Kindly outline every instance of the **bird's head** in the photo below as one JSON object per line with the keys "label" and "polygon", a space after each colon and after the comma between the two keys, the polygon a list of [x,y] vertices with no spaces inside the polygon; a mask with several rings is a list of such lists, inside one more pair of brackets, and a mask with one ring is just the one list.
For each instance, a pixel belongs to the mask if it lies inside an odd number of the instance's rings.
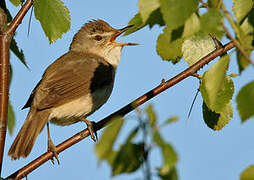
{"label": "bird's head", "polygon": [[119,43],[115,41],[118,36],[119,36],[132,26],[132,25],[119,29],[115,29],[111,27],[108,23],[102,20],[92,20],[94,21],[90,21],[84,25],[74,37],[70,47],[70,50],[85,52],[92,53],[99,55],[103,57],[110,63],[113,65],[117,65],[120,59],[121,53],[123,46],[128,46],[139,45],[136,43]]}

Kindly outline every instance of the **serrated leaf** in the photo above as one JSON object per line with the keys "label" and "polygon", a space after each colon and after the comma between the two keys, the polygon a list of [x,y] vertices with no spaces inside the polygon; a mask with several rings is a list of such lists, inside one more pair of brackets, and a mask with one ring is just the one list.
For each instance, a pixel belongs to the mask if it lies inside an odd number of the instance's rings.
{"label": "serrated leaf", "polygon": [[70,16],[69,11],[62,1],[60,0],[53,0],[55,1],[49,0],[38,0],[34,1],[34,8],[35,18],[39,20],[44,31],[46,36],[48,37],[50,43],[54,43],[57,39],[62,37],[62,34],[67,32],[70,28]]}
{"label": "serrated leaf", "polygon": [[160,6],[164,21],[165,21],[166,25],[172,29],[174,29],[178,28],[183,25],[184,25],[185,21],[190,17],[192,13],[197,11],[198,9],[198,0],[180,0],[182,1],[174,0],[160,0],[160,2],[161,6]]}
{"label": "serrated leaf", "polygon": [[220,113],[217,113],[208,108],[205,102],[203,102],[203,107],[202,105],[203,112],[203,116],[204,120],[208,127],[214,130],[221,130],[229,121],[232,117],[233,116],[233,112],[232,103],[230,102],[222,109]]}
{"label": "serrated leaf", "polygon": [[95,151],[97,156],[99,160],[99,161],[107,159],[110,154],[111,153],[113,149],[112,148],[117,138],[121,128],[124,122],[124,119],[120,117],[118,117],[112,120],[112,124],[108,127],[106,129],[103,133],[103,134],[98,142],[95,147]]}
{"label": "serrated leaf", "polygon": [[160,169],[160,173],[161,175],[165,175],[169,173],[175,166],[175,165],[178,160],[177,155],[173,147],[169,144],[165,142],[161,136],[158,131],[155,131],[153,137],[153,141],[157,144],[161,151],[163,156],[163,164],[161,168]]}
{"label": "serrated leaf", "polygon": [[153,107],[150,103],[146,108],[146,111],[149,123],[151,127],[154,127],[155,123],[156,125],[157,119],[156,115],[153,109]]}
{"label": "serrated leaf", "polygon": [[244,17],[248,14],[251,9],[252,7],[253,9],[253,0],[234,0],[232,9],[236,18],[239,23],[243,20]]}
{"label": "serrated leaf", "polygon": [[27,66],[26,60],[25,62],[25,57],[23,51],[23,50],[18,48],[17,43],[14,38],[13,38],[10,44],[10,49],[16,56],[25,66],[26,68],[30,68]]}
{"label": "serrated leaf", "polygon": [[150,16],[153,11],[159,8],[160,4],[159,5],[159,0],[139,0],[139,4],[138,2],[139,8],[139,12],[141,16],[143,22],[146,22]]}
{"label": "serrated leaf", "polygon": [[207,106],[213,111],[220,113],[221,111],[225,106],[232,98],[232,96],[234,91],[234,87],[233,82],[231,79],[227,79],[226,76],[226,72],[228,68],[229,60],[229,55],[225,55],[219,59],[208,71],[206,71],[202,77],[202,80],[200,86],[200,90],[203,98]]}
{"label": "serrated leaf", "polygon": [[15,124],[15,114],[13,110],[13,108],[9,100],[8,105],[8,122],[7,127],[8,125],[8,131],[11,136],[13,134],[13,130],[15,126],[16,122]]}
{"label": "serrated leaf", "polygon": [[112,176],[114,176],[118,175],[122,173],[130,173],[135,171],[142,165],[144,157],[144,144],[138,144],[128,143],[126,144],[125,144],[121,147],[114,160],[112,171]]}
{"label": "serrated leaf", "polygon": [[195,14],[197,13],[193,13],[186,21],[184,27],[183,36],[181,37],[186,38],[196,33],[200,30],[200,21],[197,15]]}
{"label": "serrated leaf", "polygon": [[9,0],[13,5],[17,7],[18,6],[22,3],[21,0]]}
{"label": "serrated leaf", "polygon": [[197,34],[192,36],[184,40],[182,47],[182,50],[184,59],[188,64],[190,66],[192,65],[211,52],[215,49],[215,46],[211,38],[207,35],[203,33],[199,33]]}
{"label": "serrated leaf", "polygon": [[209,9],[208,12],[207,12],[200,17],[201,27],[200,29],[205,33],[207,34],[211,34],[215,36],[220,39],[221,39],[224,34],[224,31],[222,26],[223,22],[223,17],[219,9]]}
{"label": "serrated leaf", "polygon": [[240,176],[240,180],[253,180],[254,178],[254,165],[251,165],[243,171]]}
{"label": "serrated leaf", "polygon": [[239,112],[242,122],[244,122],[248,119],[254,115],[254,81],[251,81],[243,87],[241,89],[238,93],[236,99],[237,104],[237,108]]}
{"label": "serrated leaf", "polygon": [[[167,27],[162,31],[165,33],[160,34],[157,40],[157,44],[156,48],[157,52],[161,57],[162,59],[171,61],[173,63],[178,63],[182,56],[182,51],[181,51],[183,40],[182,38],[171,40],[176,37],[172,36],[173,32],[177,32]],[[180,36],[181,38],[181,35]]]}
{"label": "serrated leaf", "polygon": [[176,168],[175,167],[173,168],[166,174],[161,174],[160,168],[159,170],[158,168],[159,171],[158,176],[163,180],[178,180],[178,177]]}
{"label": "serrated leaf", "polygon": [[224,107],[232,98],[234,91],[234,85],[232,79],[228,79],[225,77],[221,83],[221,87],[218,88],[221,90],[217,91],[216,92],[216,88],[219,86],[213,88],[211,85],[206,85],[210,88],[205,89],[205,83],[201,83],[200,89],[204,100],[209,108],[218,113],[222,112],[221,111]]}

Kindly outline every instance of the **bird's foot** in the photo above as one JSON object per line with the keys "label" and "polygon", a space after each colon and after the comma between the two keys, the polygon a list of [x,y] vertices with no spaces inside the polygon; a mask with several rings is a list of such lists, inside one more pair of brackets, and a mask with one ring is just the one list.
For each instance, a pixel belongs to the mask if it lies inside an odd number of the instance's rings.
{"label": "bird's foot", "polygon": [[82,121],[86,123],[87,127],[91,137],[94,142],[98,141],[97,132],[96,133],[94,126],[95,128],[96,123],[94,121],[90,121],[84,118],[81,118]]}
{"label": "bird's foot", "polygon": [[56,147],[53,143],[49,137],[48,142],[48,151],[49,151],[53,153],[53,158],[52,156],[51,161],[54,165],[55,164],[54,161],[54,157],[55,157],[58,163],[59,166],[60,162],[58,157],[58,153],[56,151]]}

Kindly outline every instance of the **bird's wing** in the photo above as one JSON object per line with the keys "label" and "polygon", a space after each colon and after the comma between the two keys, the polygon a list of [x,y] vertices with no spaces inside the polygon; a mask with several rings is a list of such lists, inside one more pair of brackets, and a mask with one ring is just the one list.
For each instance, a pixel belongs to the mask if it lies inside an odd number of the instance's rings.
{"label": "bird's wing", "polygon": [[60,67],[50,71],[46,71],[41,82],[35,90],[33,100],[34,105],[40,110],[58,106],[66,103],[72,100],[93,92],[97,89],[101,88],[112,83],[114,77],[113,76],[114,71],[112,66],[106,62],[97,58],[90,57],[85,60],[81,58],[77,60],[67,61]]}

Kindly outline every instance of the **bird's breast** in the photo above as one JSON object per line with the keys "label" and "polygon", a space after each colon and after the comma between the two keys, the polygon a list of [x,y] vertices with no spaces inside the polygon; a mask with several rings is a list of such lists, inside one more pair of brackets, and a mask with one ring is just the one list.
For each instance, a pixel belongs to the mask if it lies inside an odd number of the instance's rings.
{"label": "bird's breast", "polygon": [[86,117],[91,114],[102,106],[108,99],[109,98],[113,88],[113,81],[111,84],[100,88],[100,89],[95,90],[93,93],[82,96],[81,97],[59,106],[53,109],[49,117],[49,121],[50,121],[55,124],[63,126],[72,124],[78,122],[80,117]]}

